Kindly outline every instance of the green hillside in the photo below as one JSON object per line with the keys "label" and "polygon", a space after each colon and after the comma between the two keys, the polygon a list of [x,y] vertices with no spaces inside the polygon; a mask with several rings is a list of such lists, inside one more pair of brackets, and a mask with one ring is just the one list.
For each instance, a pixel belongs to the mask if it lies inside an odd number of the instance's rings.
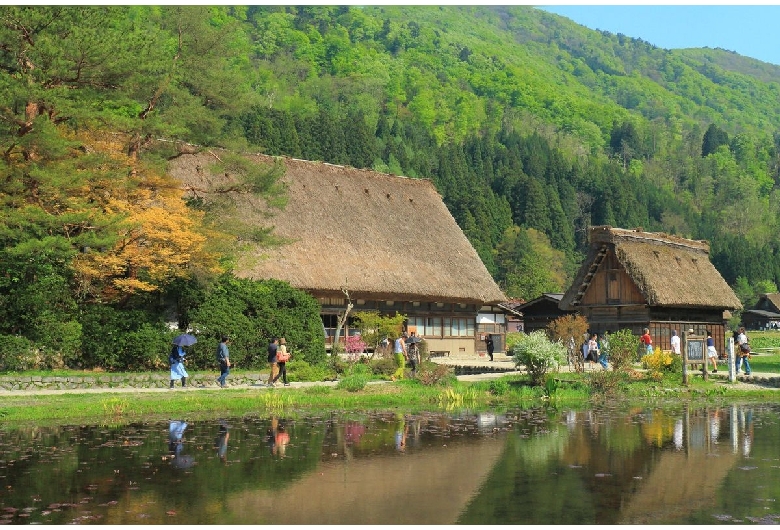
{"label": "green hillside", "polygon": [[[583,255],[588,226],[601,224],[666,232],[710,241],[712,262],[746,303],[780,282],[777,190],[780,136],[780,68],[721,49],[664,50],[637,39],[588,29],[532,7],[398,6],[216,6],[0,6],[0,153],[0,266],[0,350],[19,341],[67,353],[66,359],[84,359],[97,313],[139,311],[126,325],[132,331],[195,307],[220,273],[230,272],[231,251],[244,240],[273,242],[272,235],[220,220],[220,205],[181,202],[181,192],[165,173],[166,160],[194,144],[318,160],[433,180],[451,212],[507,295],[526,299],[566,288]],[[247,180],[241,185],[268,198],[269,207],[284,207],[275,172],[221,160]]]}

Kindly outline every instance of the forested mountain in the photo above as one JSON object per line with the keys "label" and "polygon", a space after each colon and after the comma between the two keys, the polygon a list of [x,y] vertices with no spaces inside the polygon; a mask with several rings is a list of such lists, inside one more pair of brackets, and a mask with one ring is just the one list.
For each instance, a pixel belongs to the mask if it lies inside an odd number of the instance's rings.
{"label": "forested mountain", "polygon": [[[198,293],[218,272],[228,270],[234,241],[269,237],[241,226],[220,224],[213,205],[181,201],[181,192],[165,173],[165,161],[183,149],[212,146],[331,162],[433,180],[457,221],[507,295],[526,298],[565,289],[586,248],[587,227],[598,224],[665,232],[710,241],[712,262],[745,301],[780,281],[777,193],[780,163],[780,68],[722,50],[664,50],[638,39],[591,30],[532,7],[400,6],[218,6],[0,6],[0,209],[0,338],[15,337],[78,354],[97,313],[166,306],[174,292],[181,311],[183,293]],[[272,205],[283,206],[274,171],[242,167],[235,161],[221,161],[245,175],[247,188],[265,195]]]}

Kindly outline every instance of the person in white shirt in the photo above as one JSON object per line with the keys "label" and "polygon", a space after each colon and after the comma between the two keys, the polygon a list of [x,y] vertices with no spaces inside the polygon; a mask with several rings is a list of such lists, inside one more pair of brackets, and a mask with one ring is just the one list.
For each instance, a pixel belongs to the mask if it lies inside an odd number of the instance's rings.
{"label": "person in white shirt", "polygon": [[678,335],[676,330],[672,330],[671,343],[671,347],[672,353],[679,355],[682,353],[680,349],[681,345],[681,340]]}

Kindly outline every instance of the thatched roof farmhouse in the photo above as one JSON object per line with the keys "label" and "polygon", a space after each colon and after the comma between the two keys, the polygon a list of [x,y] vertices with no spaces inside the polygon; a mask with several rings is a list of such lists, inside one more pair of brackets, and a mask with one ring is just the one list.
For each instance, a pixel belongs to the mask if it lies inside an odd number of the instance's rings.
{"label": "thatched roof farmhouse", "polygon": [[780,325],[780,293],[767,293],[761,295],[756,303],[753,307],[742,312],[742,322],[747,329],[777,329]]}
{"label": "thatched roof farmhouse", "polygon": [[629,328],[639,335],[643,327],[649,327],[656,345],[668,350],[671,330],[677,330],[678,334],[692,328],[701,334],[711,330],[719,353],[723,354],[725,333],[724,312],[742,307],[737,297],[709,260],[709,246],[707,242],[686,239],[666,234],[598,226],[591,229],[589,251],[573,283],[560,302],[560,309],[577,311],[587,318],[593,332],[616,331],[623,328]]}
{"label": "thatched roof farmhouse", "polygon": [[[233,198],[242,220],[263,227],[273,227],[273,234],[289,242],[277,249],[256,248],[241,255],[235,272],[238,276],[257,279],[273,278],[289,282],[293,286],[309,292],[321,300],[326,330],[330,327],[328,315],[334,315],[345,306],[344,288],[348,291],[357,311],[368,309],[409,314],[409,324],[421,329],[430,340],[440,339],[430,348],[459,352],[470,341],[465,353],[473,354],[478,331],[475,327],[478,313],[496,311],[496,321],[500,312],[494,305],[506,300],[479,257],[447,209],[432,182],[426,179],[414,179],[330,164],[252,154],[246,157],[262,164],[284,163],[285,172],[282,181],[287,185],[288,205],[268,218],[268,210],[259,198],[250,194],[235,194]],[[212,152],[182,155],[171,161],[169,172],[188,187],[204,190],[229,177],[207,170],[216,162]],[[459,337],[457,345],[447,338],[453,326],[451,318],[466,318],[469,322],[456,321],[456,327],[463,323],[469,331],[468,342]],[[438,318],[427,331],[424,318]]]}

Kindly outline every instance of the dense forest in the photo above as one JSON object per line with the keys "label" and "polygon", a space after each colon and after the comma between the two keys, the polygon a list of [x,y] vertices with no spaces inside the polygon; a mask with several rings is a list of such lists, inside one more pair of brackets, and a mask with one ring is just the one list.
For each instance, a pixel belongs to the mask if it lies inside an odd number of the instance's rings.
{"label": "dense forest", "polygon": [[[230,279],[231,253],[249,238],[273,244],[273,235],[219,220],[229,203],[183,202],[181,188],[166,175],[165,162],[185,150],[211,146],[316,160],[432,180],[455,218],[500,286],[511,297],[530,299],[544,292],[564,291],[586,250],[588,227],[601,224],[663,232],[711,242],[711,260],[744,303],[752,303],[759,292],[774,292],[780,277],[780,241],[777,193],[780,175],[780,68],[720,49],[664,50],[638,39],[590,30],[532,7],[394,6],[217,6],[0,6],[0,267],[0,353],[23,348],[70,363],[98,364],[117,351],[142,348],[173,317],[183,326],[208,320],[202,304]],[[247,189],[266,197],[270,208],[285,205],[274,169],[240,167]],[[99,346],[109,329],[123,337],[123,346]],[[247,299],[259,296],[244,284]],[[153,363],[138,352],[139,365]]]}

